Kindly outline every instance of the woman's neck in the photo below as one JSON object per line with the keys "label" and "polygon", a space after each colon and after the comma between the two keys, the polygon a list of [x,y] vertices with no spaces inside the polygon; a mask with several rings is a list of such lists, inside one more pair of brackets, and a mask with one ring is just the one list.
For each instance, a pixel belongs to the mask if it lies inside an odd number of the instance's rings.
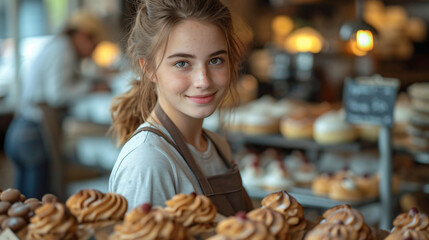
{"label": "woman's neck", "polygon": [[[195,147],[196,150],[202,152],[206,151],[208,145],[207,140],[203,137],[202,130],[203,119],[199,119],[191,118],[179,112],[173,112],[167,111],[163,109],[182,134],[184,138],[186,143],[190,144]],[[165,127],[160,121],[156,115],[154,110],[150,115],[148,119],[149,122],[153,122],[164,127]]]}

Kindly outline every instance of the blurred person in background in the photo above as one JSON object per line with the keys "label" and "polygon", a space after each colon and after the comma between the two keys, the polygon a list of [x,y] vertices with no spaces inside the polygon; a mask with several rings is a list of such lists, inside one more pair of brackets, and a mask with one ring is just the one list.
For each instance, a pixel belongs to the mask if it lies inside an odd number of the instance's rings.
{"label": "blurred person in background", "polygon": [[13,161],[15,169],[15,185],[26,197],[35,197],[40,199],[45,193],[50,192],[50,180],[50,163],[49,150],[43,136],[43,114],[38,104],[44,103],[53,108],[61,108],[66,107],[74,101],[99,87],[99,85],[95,85],[88,79],[79,74],[81,60],[90,57],[99,42],[105,38],[106,33],[100,20],[88,12],[78,12],[69,19],[61,32],[53,37],[33,60],[30,64],[28,70],[22,74],[22,92],[20,104],[15,117],[8,129],[5,140],[5,149],[7,157]]}

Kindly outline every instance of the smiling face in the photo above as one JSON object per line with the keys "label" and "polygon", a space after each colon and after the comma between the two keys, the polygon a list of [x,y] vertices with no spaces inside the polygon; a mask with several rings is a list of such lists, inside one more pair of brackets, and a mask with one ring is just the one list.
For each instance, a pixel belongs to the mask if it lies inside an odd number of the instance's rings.
{"label": "smiling face", "polygon": [[[213,113],[223,98],[230,83],[230,71],[227,52],[227,43],[223,32],[215,25],[204,22],[193,20],[184,20],[176,25],[170,33],[166,49],[165,54],[162,60],[157,60],[159,67],[153,79],[157,86],[158,102],[170,118],[190,120],[191,119],[200,119],[201,121]],[[158,54],[158,58],[162,58],[162,52]]]}

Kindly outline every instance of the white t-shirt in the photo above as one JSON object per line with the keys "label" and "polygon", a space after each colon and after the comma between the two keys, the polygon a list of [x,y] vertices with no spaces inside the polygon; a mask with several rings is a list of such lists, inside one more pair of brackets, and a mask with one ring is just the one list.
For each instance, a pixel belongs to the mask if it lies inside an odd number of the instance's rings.
{"label": "white t-shirt", "polygon": [[[165,206],[165,201],[170,199],[178,193],[183,193],[187,194],[194,192],[201,194],[202,190],[195,176],[185,161],[174,147],[169,144],[166,140],[154,133],[146,131],[143,131],[131,138],[123,147],[113,168],[109,182],[109,192],[115,192],[124,196],[128,201],[128,209],[130,210],[144,203],[150,203],[154,206]],[[192,146],[188,144],[189,149],[201,171],[207,176],[223,174],[227,172],[227,168],[218,154],[212,142],[208,140],[208,149],[204,152],[199,152]],[[213,132],[207,131],[207,132],[227,159],[230,161],[231,157],[231,152],[228,144],[226,140]],[[163,127],[156,125],[164,133],[171,138],[167,131]],[[152,126],[148,123],[144,123],[138,128]]]}
{"label": "white t-shirt", "polygon": [[22,83],[23,87],[22,95],[19,112],[22,115],[27,119],[38,122],[42,122],[42,113],[38,106],[38,103],[46,103],[50,106],[55,107],[59,107],[66,106],[75,100],[83,96],[89,92],[91,84],[89,80],[84,78],[78,73],[79,67],[79,59],[69,38],[60,34],[51,39],[41,51],[32,61],[29,65],[29,69],[23,73]]}

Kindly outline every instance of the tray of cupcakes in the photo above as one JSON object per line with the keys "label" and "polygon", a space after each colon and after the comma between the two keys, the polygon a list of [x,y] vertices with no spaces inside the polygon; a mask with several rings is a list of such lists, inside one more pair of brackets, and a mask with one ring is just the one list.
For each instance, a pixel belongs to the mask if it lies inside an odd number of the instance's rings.
{"label": "tray of cupcakes", "polygon": [[[12,205],[8,207],[3,207],[1,216],[7,215],[7,219],[2,218],[0,239],[103,239],[115,240],[136,239],[160,239],[193,240],[206,239],[210,240],[241,239],[270,239],[301,240],[326,239],[349,240],[360,239],[364,240],[391,239],[429,239],[429,220],[428,216],[414,208],[408,212],[398,215],[393,222],[394,227],[390,232],[375,229],[368,226],[360,212],[347,204],[335,206],[325,211],[318,221],[314,222],[305,219],[303,206],[291,195],[285,191],[271,193],[262,199],[261,206],[247,213],[239,212],[235,216],[225,217],[218,214],[216,208],[208,197],[194,193],[186,194],[178,194],[166,202],[165,207],[155,206],[145,203],[132,209],[126,213],[128,207],[126,199],[116,193],[104,193],[91,189],[84,189],[73,195],[65,203],[59,203],[55,196],[47,195],[42,201],[26,199],[15,189],[7,189],[0,194],[2,206]],[[15,217],[15,212],[26,213],[22,220],[7,220]],[[11,222],[24,222],[23,226],[18,228]]]}

